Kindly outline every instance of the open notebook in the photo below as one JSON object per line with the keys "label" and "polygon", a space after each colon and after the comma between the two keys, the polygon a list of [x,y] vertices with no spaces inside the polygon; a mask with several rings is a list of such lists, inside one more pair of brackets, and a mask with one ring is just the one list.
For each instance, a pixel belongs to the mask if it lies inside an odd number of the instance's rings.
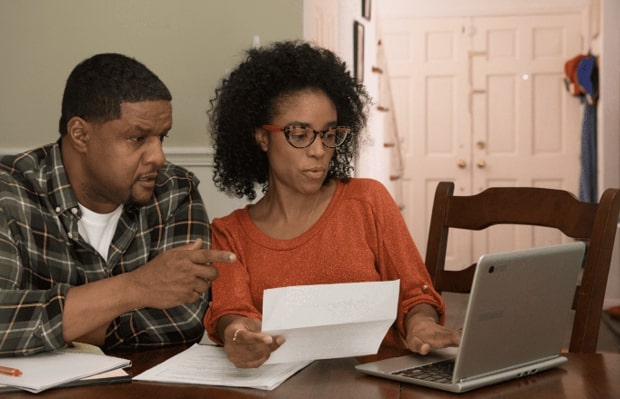
{"label": "open notebook", "polygon": [[579,242],[485,255],[480,257],[476,271],[464,322],[461,344],[455,356],[442,351],[425,356],[409,355],[359,365],[355,368],[364,373],[400,381],[453,392],[463,392],[504,381],[529,375],[557,366],[567,361],[561,354],[571,313],[571,307],[586,246]]}

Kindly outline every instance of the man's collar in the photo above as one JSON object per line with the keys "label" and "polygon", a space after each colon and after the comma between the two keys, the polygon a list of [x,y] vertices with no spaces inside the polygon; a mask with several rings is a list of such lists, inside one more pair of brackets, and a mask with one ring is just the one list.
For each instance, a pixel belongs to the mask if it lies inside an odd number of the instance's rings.
{"label": "man's collar", "polygon": [[45,179],[48,183],[48,197],[54,207],[57,214],[63,213],[68,210],[78,207],[78,203],[69,180],[62,160],[60,139],[56,143],[51,146],[49,155],[45,158],[45,167],[41,172],[46,174]]}

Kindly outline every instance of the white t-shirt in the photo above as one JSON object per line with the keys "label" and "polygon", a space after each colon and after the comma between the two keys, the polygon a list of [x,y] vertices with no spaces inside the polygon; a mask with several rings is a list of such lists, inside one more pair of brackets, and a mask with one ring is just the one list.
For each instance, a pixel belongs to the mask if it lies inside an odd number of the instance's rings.
{"label": "white t-shirt", "polygon": [[107,260],[108,251],[123,209],[123,204],[110,213],[102,214],[94,212],[78,203],[82,216],[78,222],[78,230],[81,236],[91,245],[96,249],[103,258]]}

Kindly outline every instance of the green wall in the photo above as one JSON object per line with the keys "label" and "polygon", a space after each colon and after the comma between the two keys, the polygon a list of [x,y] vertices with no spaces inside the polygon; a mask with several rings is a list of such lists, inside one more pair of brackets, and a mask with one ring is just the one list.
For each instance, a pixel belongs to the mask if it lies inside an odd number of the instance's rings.
{"label": "green wall", "polygon": [[93,54],[101,52],[120,52],[140,60],[160,76],[172,91],[174,125],[166,146],[195,147],[208,145],[206,109],[218,80],[239,61],[242,51],[251,46],[255,35],[259,36],[261,45],[276,40],[302,38],[303,0],[4,0],[0,0],[0,135],[0,153],[14,149],[31,148],[57,139],[61,97],[66,77],[77,63]]}

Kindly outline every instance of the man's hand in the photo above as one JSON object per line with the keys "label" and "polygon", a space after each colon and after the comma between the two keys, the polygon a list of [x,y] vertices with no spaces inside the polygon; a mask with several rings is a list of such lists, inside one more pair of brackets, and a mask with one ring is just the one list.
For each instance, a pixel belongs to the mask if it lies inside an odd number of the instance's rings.
{"label": "man's hand", "polygon": [[148,307],[163,309],[178,306],[182,304],[196,302],[209,287],[211,280],[217,278],[218,272],[211,262],[230,263],[235,261],[235,255],[229,252],[202,249],[203,241],[199,239],[192,243],[161,254],[146,264],[131,272],[73,287],[68,290],[63,315],[63,334],[66,342],[77,340],[98,345],[104,344],[106,328],[112,320],[121,314],[136,309]]}
{"label": "man's hand", "polygon": [[218,275],[218,269],[211,263],[232,263],[236,259],[234,254],[229,252],[202,249],[203,241],[199,239],[192,243],[164,252],[143,266],[130,273],[131,277],[141,296],[140,307],[150,307],[162,309],[195,302],[208,290],[211,281],[216,279]]}

